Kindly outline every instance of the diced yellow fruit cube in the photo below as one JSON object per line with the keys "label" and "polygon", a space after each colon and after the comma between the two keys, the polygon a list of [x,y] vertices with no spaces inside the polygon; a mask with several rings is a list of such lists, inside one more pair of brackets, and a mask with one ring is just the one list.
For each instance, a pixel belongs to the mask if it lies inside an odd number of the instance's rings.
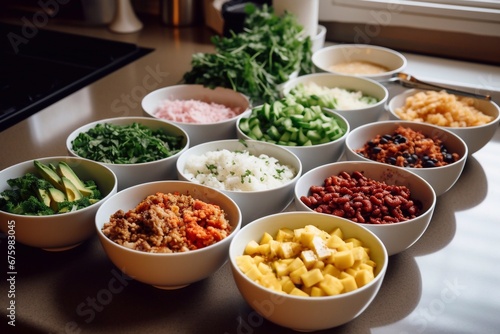
{"label": "diced yellow fruit cube", "polygon": [[249,255],[241,255],[236,258],[236,262],[238,266],[243,273],[246,273],[251,267],[254,263],[253,258]]}
{"label": "diced yellow fruit cube", "polygon": [[[355,276],[348,272],[350,270],[349,268],[348,271],[341,271],[339,276],[336,277],[340,279],[351,277],[353,277]],[[357,272],[353,271],[354,274]]]}
{"label": "diced yellow fruit cube", "polygon": [[287,228],[283,228],[279,230],[278,230],[275,240],[279,241],[280,242],[292,241],[294,234],[293,230]]}
{"label": "diced yellow fruit cube", "polygon": [[331,236],[335,235],[341,239],[343,240],[344,239],[342,230],[338,227],[334,229],[330,234]]}
{"label": "diced yellow fruit cube", "polygon": [[268,243],[266,244],[261,244],[258,246],[257,253],[265,256],[269,256],[270,254],[270,244]]}
{"label": "diced yellow fruit cube", "polygon": [[361,263],[363,264],[360,264],[359,269],[362,270],[367,270],[373,274],[374,273],[373,271],[373,267],[365,263]]}
{"label": "diced yellow fruit cube", "polygon": [[305,228],[306,231],[315,235],[319,236],[323,239],[325,240],[331,236],[326,232],[313,225],[306,225]]}
{"label": "diced yellow fruit cube", "polygon": [[333,234],[327,241],[327,246],[332,249],[337,249],[345,244],[344,240],[343,240],[338,236],[335,234]]}
{"label": "diced yellow fruit cube", "polygon": [[357,284],[355,278],[352,276],[348,275],[347,277],[340,279],[340,280],[344,287],[344,292],[349,292],[354,290],[357,289]]}
{"label": "diced yellow fruit cube", "polygon": [[280,283],[273,273],[272,272],[262,276],[259,281],[259,283],[263,286],[271,289],[275,291],[281,292],[282,291],[282,287]]}
{"label": "diced yellow fruit cube", "polygon": [[304,230],[300,235],[300,242],[303,246],[308,248],[312,248],[311,244],[313,239],[315,236],[315,234]]}
{"label": "diced yellow fruit cube", "polygon": [[362,246],[362,242],[359,239],[355,238],[348,238],[343,241],[347,242],[351,242],[355,248],[356,247]]}
{"label": "diced yellow fruit cube", "polygon": [[376,267],[376,262],[375,262],[372,260],[366,260],[365,263],[366,264],[374,268]]}
{"label": "diced yellow fruit cube", "polygon": [[324,291],[320,288],[315,286],[311,288],[310,296],[313,297],[319,297],[324,296],[326,295]]}
{"label": "diced yellow fruit cube", "polygon": [[293,230],[293,240],[297,242],[300,242],[301,238],[301,234],[305,231],[305,228],[298,228]]}
{"label": "diced yellow fruit cube", "polygon": [[278,261],[274,261],[273,264],[274,271],[278,277],[289,275],[288,264],[283,262],[280,260]]}
{"label": "diced yellow fruit cube", "polygon": [[295,242],[282,242],[278,251],[279,256],[283,258],[291,258],[298,255],[300,252],[301,248],[300,244],[299,244]]}
{"label": "diced yellow fruit cube", "polygon": [[262,262],[257,265],[257,266],[260,271],[263,275],[265,275],[269,273],[272,273],[274,276],[274,274],[271,267],[263,262]]}
{"label": "diced yellow fruit cube", "polygon": [[296,288],[295,284],[291,281],[290,277],[286,276],[285,276],[280,279],[280,283],[284,292],[289,293],[295,288]]}
{"label": "diced yellow fruit cube", "polygon": [[318,284],[318,287],[322,289],[327,295],[337,295],[341,293],[343,289],[343,285],[339,279],[333,276],[329,275],[325,275],[323,280]]}
{"label": "diced yellow fruit cube", "polygon": [[327,274],[335,277],[339,277],[342,272],[342,271],[333,265],[331,264],[327,264],[323,270],[323,275],[327,275]]}
{"label": "diced yellow fruit cube", "polygon": [[260,241],[261,246],[263,244],[268,244],[272,239],[273,241],[273,237],[268,233],[266,231]]}
{"label": "diced yellow fruit cube", "polygon": [[[346,274],[347,275],[349,275],[355,277],[357,272],[357,270],[353,268],[346,268],[348,269],[344,269],[346,270],[342,272]],[[338,278],[342,278],[342,274],[341,276]]]}
{"label": "diced yellow fruit cube", "polygon": [[373,280],[375,278],[374,277],[373,273],[372,273],[367,270],[359,270],[356,274],[355,278],[357,286],[360,287],[361,287],[367,284]]}
{"label": "diced yellow fruit cube", "polygon": [[332,252],[328,247],[326,244],[325,240],[318,236],[315,236],[311,242],[311,247],[312,249],[315,253],[318,258],[318,259],[322,260],[330,256]]}
{"label": "diced yellow fruit cube", "polygon": [[364,248],[360,246],[357,246],[352,249],[355,260],[365,261],[370,258],[369,257]]}
{"label": "diced yellow fruit cube", "polygon": [[279,251],[281,244],[281,242],[274,240],[270,240],[268,244],[269,244],[269,252],[268,256],[271,258],[275,258],[279,256]]}
{"label": "diced yellow fruit cube", "polygon": [[345,242],[344,245],[341,246],[337,248],[338,251],[351,250],[354,248],[353,244],[350,242]]}
{"label": "diced yellow fruit cube", "polygon": [[315,269],[308,271],[300,276],[303,284],[307,287],[311,287],[317,283],[323,280],[324,278],[323,274],[322,274],[320,269]]}
{"label": "diced yellow fruit cube", "polygon": [[289,294],[292,295],[307,297],[309,297],[309,295],[301,290],[295,287]]}
{"label": "diced yellow fruit cube", "polygon": [[301,275],[308,272],[307,268],[304,266],[303,266],[289,273],[290,278],[294,284],[298,284],[296,285],[302,284]]}
{"label": "diced yellow fruit cube", "polygon": [[307,287],[303,285],[300,289],[301,290],[309,296],[311,295],[312,287]]}
{"label": "diced yellow fruit cube", "polygon": [[248,243],[247,244],[245,248],[245,254],[250,255],[258,254],[259,244],[254,240],[253,240]]}
{"label": "diced yellow fruit cube", "polygon": [[354,264],[354,258],[351,250],[344,250],[346,251],[341,251],[334,254],[334,265],[338,268],[342,270],[349,268]]}
{"label": "diced yellow fruit cube", "polygon": [[297,269],[305,266],[303,262],[300,258],[296,258],[288,265],[287,270],[288,268],[289,272],[292,272]]}
{"label": "diced yellow fruit cube", "polygon": [[316,261],[312,268],[309,269],[317,269],[315,268],[322,270],[325,266],[325,262],[321,261],[317,260],[319,261]]}
{"label": "diced yellow fruit cube", "polygon": [[314,251],[308,249],[302,251],[300,257],[302,260],[305,266],[309,269],[317,262],[317,258],[314,252]]}
{"label": "diced yellow fruit cube", "polygon": [[250,269],[245,273],[251,280],[255,281],[259,280],[262,276],[262,274],[258,268],[256,264],[252,265]]}

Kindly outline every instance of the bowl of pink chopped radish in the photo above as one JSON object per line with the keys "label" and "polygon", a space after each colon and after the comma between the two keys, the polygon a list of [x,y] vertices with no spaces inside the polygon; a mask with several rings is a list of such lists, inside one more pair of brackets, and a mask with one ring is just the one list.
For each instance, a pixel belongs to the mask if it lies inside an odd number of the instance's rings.
{"label": "bowl of pink chopped radish", "polygon": [[187,132],[190,138],[191,147],[205,142],[236,138],[236,122],[241,116],[250,112],[251,106],[248,98],[244,95],[231,89],[221,87],[213,88],[192,84],[164,87],[151,92],[144,97],[141,104],[145,115],[174,123]]}

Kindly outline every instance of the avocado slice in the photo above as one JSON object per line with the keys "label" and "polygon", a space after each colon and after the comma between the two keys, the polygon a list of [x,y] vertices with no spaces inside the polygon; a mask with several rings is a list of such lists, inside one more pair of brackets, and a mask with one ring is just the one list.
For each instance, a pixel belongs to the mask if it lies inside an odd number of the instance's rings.
{"label": "avocado slice", "polygon": [[34,164],[36,168],[43,178],[47,180],[49,182],[56,188],[62,191],[64,190],[62,183],[61,177],[54,171],[48,166],[36,160],[35,159]]}
{"label": "avocado slice", "polygon": [[93,190],[87,187],[84,183],[76,174],[69,165],[65,162],[59,162],[58,167],[58,172],[61,177],[66,177],[78,190],[83,196],[88,197],[92,195],[93,194]]}
{"label": "avocado slice", "polygon": [[66,201],[66,197],[64,193],[60,190],[55,188],[49,188],[48,191],[51,200],[50,205],[50,207],[56,212],[60,211],[59,210],[59,203]]}
{"label": "avocado slice", "polygon": [[64,176],[61,178],[64,186],[65,192],[66,197],[68,201],[72,202],[80,199],[84,197],[82,194],[78,189],[71,181],[71,180]]}
{"label": "avocado slice", "polygon": [[48,207],[50,207],[51,202],[51,198],[49,192],[45,189],[36,189],[36,192],[38,199]]}

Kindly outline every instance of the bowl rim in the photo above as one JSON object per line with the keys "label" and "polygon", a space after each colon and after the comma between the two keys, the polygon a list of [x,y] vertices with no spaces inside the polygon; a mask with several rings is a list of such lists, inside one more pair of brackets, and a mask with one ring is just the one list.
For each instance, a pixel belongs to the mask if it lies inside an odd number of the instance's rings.
{"label": "bowl rim", "polygon": [[[464,164],[469,154],[468,146],[462,138],[455,133],[445,128],[434,125],[427,123],[418,122],[401,120],[386,120],[373,123],[364,124],[355,129],[351,131],[346,139],[345,145],[347,150],[357,154],[353,148],[349,144],[349,139],[357,136],[359,132],[366,128],[380,126],[388,124],[393,124],[395,125],[400,124],[412,128],[416,124],[420,126],[426,127],[438,133],[440,132],[452,137],[459,142],[464,149],[464,154],[456,161],[443,166],[439,166],[430,168],[404,167],[396,166],[394,167],[406,169],[412,172],[426,170],[436,170],[447,169],[460,164]],[[358,155],[363,161],[370,162],[377,162],[366,157]]]}
{"label": "bowl rim", "polygon": [[[144,113],[145,113],[151,118],[162,120],[169,122],[178,126],[180,125],[185,126],[198,126],[205,127],[224,124],[233,122],[251,109],[252,105],[250,100],[248,96],[242,93],[230,88],[219,86],[212,88],[210,88],[200,84],[177,84],[175,85],[162,87],[152,91],[147,94],[142,98],[141,103],[141,107]],[[216,90],[222,90],[226,94],[231,94],[240,97],[245,101],[247,105],[245,109],[235,116],[230,118],[221,120],[216,122],[203,123],[183,122],[176,121],[163,118],[157,117],[154,112],[145,107],[145,103],[148,99],[152,99],[152,96],[159,94],[172,89],[181,89],[184,88],[188,89],[191,88],[201,89],[206,92],[210,92]],[[166,97],[161,100],[167,99]]]}
{"label": "bowl rim", "polygon": [[0,210],[2,213],[25,219],[28,218],[32,218],[36,219],[40,218],[61,217],[70,217],[74,215],[94,209],[95,209],[95,206],[100,206],[114,194],[118,184],[118,180],[116,175],[109,167],[95,161],[77,156],[46,156],[48,157],[35,158],[28,160],[23,161],[16,164],[8,167],[0,171],[1,175],[4,171],[13,170],[22,166],[20,165],[28,165],[28,162],[32,164],[35,160],[43,162],[53,160],[67,161],[69,160],[84,161],[95,166],[104,170],[112,176],[113,182],[113,186],[110,192],[105,196],[98,201],[84,208],[77,210],[69,212],[60,213],[56,213],[51,215],[26,215],[11,213],[6,211]]}
{"label": "bowl rim", "polygon": [[[389,92],[387,88],[379,82],[373,79],[366,76],[362,76],[343,74],[335,72],[321,72],[317,73],[312,73],[300,76],[296,78],[290,80],[283,84],[281,91],[284,94],[286,87],[292,85],[293,83],[301,78],[305,79],[309,78],[320,77],[329,77],[341,79],[348,78],[352,80],[363,81],[371,84],[376,87],[380,89],[384,92],[384,97],[378,101],[374,104],[367,106],[363,108],[343,109],[337,109],[324,107],[321,109],[337,112],[337,111],[346,112],[351,112],[362,111],[371,108],[375,108],[386,105],[389,100]],[[342,87],[338,86],[334,88],[346,89]],[[296,86],[295,85],[288,90],[290,90]],[[286,95],[290,94],[288,92]]]}
{"label": "bowl rim", "polygon": [[[164,256],[175,257],[190,256],[190,255],[208,251],[213,248],[218,247],[223,244],[230,242],[237,233],[238,233],[242,226],[242,213],[236,202],[227,195],[216,189],[199,184],[199,187],[207,190],[214,191],[227,200],[237,209],[239,219],[229,235],[225,238],[211,245],[201,248],[184,252],[162,253],[152,253],[128,248],[114,242],[103,233],[101,223],[97,221],[98,213],[105,208],[105,203],[98,208],[94,220],[94,224],[98,236],[103,240],[110,245],[128,253],[140,255],[159,257],[166,257]],[[124,193],[132,192],[139,188],[145,188],[155,184],[187,184],[187,181],[173,180],[167,180],[163,181],[156,181],[143,183],[126,188],[112,195],[110,199],[120,194],[122,197]],[[126,209],[121,209],[125,212],[134,208],[130,208]],[[136,203],[139,204],[141,200]]]}
{"label": "bowl rim", "polygon": [[[265,146],[280,150],[284,153],[287,154],[297,162],[299,168],[296,172],[296,175],[289,181],[279,186],[268,189],[258,190],[244,191],[220,189],[214,188],[214,189],[231,194],[261,194],[275,191],[280,189],[289,187],[291,184],[295,184],[302,174],[303,168],[300,158],[293,152],[288,150],[283,146],[261,141],[250,139],[223,139],[225,140],[220,140],[202,143],[187,149],[182,158],[177,160],[176,165],[177,172],[185,177],[185,173],[181,170],[180,165],[182,159],[187,159],[193,149],[205,146],[214,145],[218,144],[223,145],[227,143],[247,142],[253,143],[257,145]],[[185,182],[188,182],[201,185],[201,183],[191,180]],[[266,153],[259,151],[259,153],[268,155],[270,157],[275,158]],[[216,151],[221,149],[205,151],[206,152]],[[246,145],[242,143],[245,147]],[[223,149],[227,148],[220,148]]]}
{"label": "bowl rim", "polygon": [[[121,168],[133,168],[133,167],[150,165],[173,159],[177,158],[182,153],[190,146],[190,139],[187,132],[176,124],[162,119],[142,116],[125,116],[121,117],[118,117],[103,119],[87,123],[73,130],[66,138],[66,148],[73,156],[93,161],[109,167],[118,166]],[[170,126],[181,132],[185,139],[185,144],[176,154],[157,160],[146,162],[128,164],[120,163],[112,163],[102,162],[82,157],[73,150],[72,142],[79,134],[85,131],[82,129],[88,128],[85,132],[93,128],[98,124],[108,123],[113,124],[122,120],[125,121],[131,121],[126,124],[131,124],[134,122],[140,123],[141,121],[152,122],[158,122],[158,124],[165,123],[162,125]]]}
{"label": "bowl rim", "polygon": [[[470,126],[462,127],[440,126],[430,123],[411,120],[403,120],[396,114],[395,109],[400,107],[403,105],[397,106],[393,106],[395,99],[405,99],[420,92],[432,91],[431,90],[419,89],[412,88],[404,91],[394,96],[388,100],[385,106],[386,111],[390,113],[394,117],[401,121],[408,121],[416,123],[422,123],[432,125],[448,130],[462,131],[466,131],[466,129],[479,129],[491,126],[500,122],[500,107],[495,101],[491,100],[486,102],[492,105],[497,110],[497,114],[492,121],[485,124]],[[472,98],[475,100],[480,100],[476,98]],[[481,109],[480,111],[484,113]],[[490,116],[494,115],[487,115]]]}
{"label": "bowl rim", "polygon": [[[313,173],[318,170],[323,169],[329,169],[334,165],[338,166],[343,165],[364,165],[379,166],[382,168],[387,168],[393,170],[397,170],[414,178],[424,185],[432,194],[432,199],[427,209],[416,217],[408,220],[387,224],[355,223],[365,227],[369,226],[371,227],[380,228],[389,227],[395,225],[400,225],[413,224],[415,220],[429,214],[432,214],[435,209],[438,197],[434,189],[429,182],[419,175],[407,168],[403,168],[388,164],[384,164],[370,160],[371,161],[339,161],[317,167],[303,174],[303,176],[309,173]],[[294,190],[294,199],[300,200],[297,191],[300,180],[299,178]],[[308,208],[309,212],[324,214]],[[301,206],[306,206],[302,203],[300,203]],[[348,218],[338,217],[345,219],[349,220]]]}
{"label": "bowl rim", "polygon": [[376,74],[356,75],[359,76],[369,78],[377,78],[383,76],[391,75],[398,72],[402,71],[407,66],[408,62],[407,58],[400,52],[386,47],[376,45],[356,43],[351,44],[337,44],[326,47],[321,49],[317,51],[313,54],[311,59],[313,63],[316,66],[326,72],[337,74],[341,74],[343,73],[333,71],[318,65],[317,62],[317,58],[323,53],[328,52],[332,50],[352,48],[357,48],[374,49],[378,51],[385,52],[399,58],[402,62],[401,66],[391,70]]}
{"label": "bowl rim", "polygon": [[[234,270],[238,271],[239,275],[249,282],[255,287],[270,294],[287,298],[299,300],[307,300],[320,302],[324,302],[330,300],[342,299],[347,298],[352,295],[358,294],[364,290],[370,289],[374,285],[376,285],[379,280],[383,280],[388,267],[389,257],[387,250],[384,244],[381,240],[375,233],[363,226],[341,217],[324,215],[327,217],[331,217],[332,221],[337,219],[343,221],[348,224],[353,224],[359,228],[365,230],[381,247],[384,262],[378,273],[372,281],[365,285],[352,291],[331,296],[323,296],[316,298],[312,298],[309,296],[300,296],[280,293],[260,285],[252,280],[239,269],[236,263],[236,259],[232,255],[232,249],[236,243],[235,239],[232,240],[229,249],[229,261]],[[281,216],[302,215],[306,216],[317,215],[318,213],[302,211],[294,211],[292,212],[281,212],[259,218],[241,228],[239,234],[244,233],[246,229],[251,228],[252,223],[271,219],[277,216]],[[306,225],[309,220],[304,218],[304,225]],[[267,231],[263,231],[262,234]]]}

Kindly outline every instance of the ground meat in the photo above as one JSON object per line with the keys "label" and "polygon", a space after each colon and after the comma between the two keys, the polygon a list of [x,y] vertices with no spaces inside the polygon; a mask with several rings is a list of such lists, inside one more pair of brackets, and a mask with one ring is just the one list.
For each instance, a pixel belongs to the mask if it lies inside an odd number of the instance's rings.
{"label": "ground meat", "polygon": [[323,185],[311,185],[308,196],[301,196],[300,200],[307,206],[316,212],[330,214],[349,219],[355,222],[371,224],[384,224],[401,222],[417,217],[423,208],[420,201],[413,199],[409,188],[401,185],[389,185],[384,182],[371,179],[363,175],[363,172],[356,171],[351,173],[344,172],[325,178]]}
{"label": "ground meat", "polygon": [[105,223],[102,229],[103,233],[114,242],[129,248],[142,251],[156,253],[164,253],[183,252],[206,247],[223,239],[231,233],[231,226],[225,216],[224,212],[219,206],[201,201],[190,196],[177,193],[163,193],[159,192],[146,198],[133,209],[126,212],[120,210],[111,216],[109,222]]}
{"label": "ground meat", "polygon": [[410,128],[399,126],[394,132],[389,134],[379,135],[369,141],[361,148],[356,150],[357,153],[364,157],[375,161],[389,164],[401,167],[422,168],[426,168],[443,166],[457,161],[461,157],[456,153],[450,152],[438,137],[430,138],[421,133]]}

